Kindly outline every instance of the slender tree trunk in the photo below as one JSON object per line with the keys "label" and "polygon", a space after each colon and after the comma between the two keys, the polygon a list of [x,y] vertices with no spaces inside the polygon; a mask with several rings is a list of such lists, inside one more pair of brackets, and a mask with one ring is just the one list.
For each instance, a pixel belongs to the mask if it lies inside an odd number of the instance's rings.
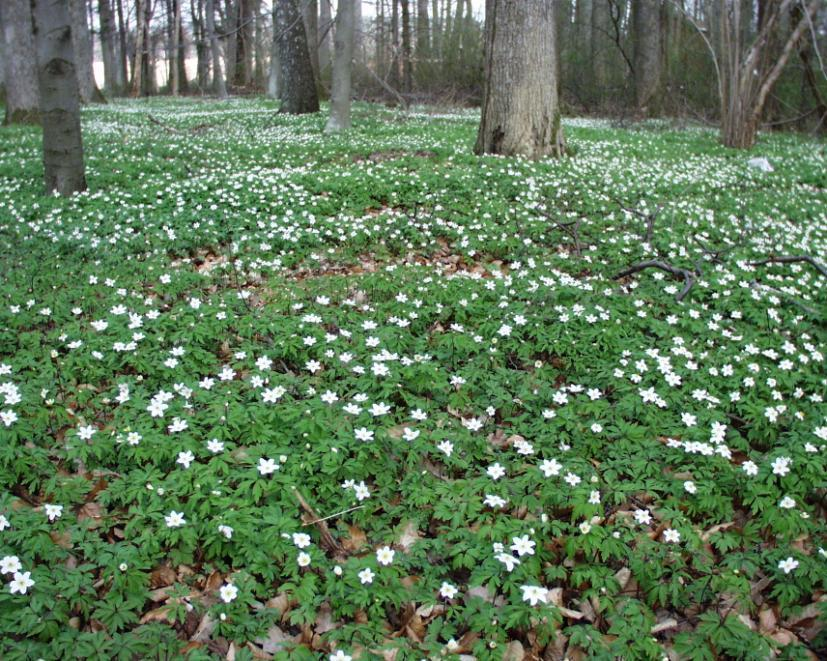
{"label": "slender tree trunk", "polygon": [[638,115],[647,116],[658,110],[658,97],[660,89],[661,69],[661,9],[659,0],[639,0],[632,5],[634,41],[634,66],[635,104]]}
{"label": "slender tree trunk", "polygon": [[276,32],[278,39],[280,70],[280,95],[281,105],[279,112],[291,114],[301,114],[319,111],[319,100],[307,40],[306,31],[297,7],[295,0],[276,0]]}
{"label": "slender tree trunk", "polygon": [[104,72],[104,87],[109,94],[113,94],[118,88],[118,78],[116,57],[115,50],[115,34],[113,14],[110,0],[98,0],[98,4],[100,27],[101,52]]}
{"label": "slender tree trunk", "polygon": [[206,0],[206,10],[205,8],[206,20],[207,38],[210,44],[213,70],[213,86],[214,92],[220,100],[228,97],[226,85],[222,71],[221,62],[221,56],[215,28],[215,13],[214,0]]}
{"label": "slender tree trunk", "polygon": [[186,66],[187,54],[188,51],[186,37],[183,25],[183,4],[184,0],[175,0],[178,4],[177,10],[178,12],[177,64],[178,74],[178,85],[179,93],[186,94],[189,89],[189,84]]}
{"label": "slender tree trunk", "polygon": [[132,68],[132,77],[130,93],[131,98],[140,96],[143,88],[143,83],[142,78],[144,71],[144,51],[149,46],[144,43],[144,22],[145,18],[144,3],[152,0],[136,0],[135,6],[136,10],[136,26],[135,49]]}
{"label": "slender tree trunk", "polygon": [[591,47],[591,84],[594,98],[602,101],[605,96],[605,91],[608,81],[608,59],[609,51],[608,44],[611,32],[611,18],[609,0],[592,0],[590,47]]}
{"label": "slender tree trunk", "polygon": [[354,33],[355,3],[359,0],[339,0],[336,16],[335,47],[335,59],[334,64],[330,115],[325,130],[327,132],[337,132],[350,128],[351,124],[351,80],[354,40]]}
{"label": "slender tree trunk", "polygon": [[430,55],[430,31],[428,10],[429,12],[428,0],[417,0],[416,40],[416,56],[418,65],[427,60]]}
{"label": "slender tree trunk", "polygon": [[41,119],[43,127],[43,154],[45,187],[48,194],[56,192],[65,197],[86,188],[80,118],[78,87],[74,63],[74,54],[72,42],[72,21],[68,4],[65,0],[34,0],[34,35],[36,43],[40,97]]}
{"label": "slender tree trunk", "polygon": [[225,0],[224,7],[224,17],[220,16],[220,0],[216,0],[218,3],[219,17],[223,19],[221,23],[223,35],[225,58],[225,84],[231,86],[237,84],[236,76],[238,57],[238,42],[237,33],[239,22],[240,0]]}
{"label": "slender tree trunk", "polygon": [[173,96],[179,95],[180,77],[180,70],[179,63],[182,61],[180,36],[181,22],[181,0],[172,0],[172,42],[171,46],[172,56],[170,91]]}
{"label": "slender tree trunk", "polygon": [[261,0],[253,0],[252,8],[254,19],[254,44],[253,48],[254,56],[253,83],[257,90],[264,90],[265,78],[264,67],[265,63],[264,50],[264,27],[261,12]]}
{"label": "slender tree trunk", "polygon": [[402,40],[402,90],[410,94],[413,86],[412,40],[411,39],[411,33],[410,0],[401,0]]}
{"label": "slender tree trunk", "polygon": [[238,0],[238,25],[236,35],[236,54],[234,79],[236,84],[247,88],[252,81],[253,26],[252,0]]}
{"label": "slender tree trunk", "polygon": [[557,91],[557,66],[554,12],[552,6],[544,0],[522,0],[518,3],[507,0],[487,0],[486,5],[483,98],[481,119],[475,151],[479,154],[489,153],[536,158],[563,155],[565,149]]}
{"label": "slender tree trunk", "polygon": [[278,99],[280,95],[280,87],[281,67],[279,59],[279,52],[277,34],[278,29],[277,24],[275,8],[273,10],[273,38],[271,41],[271,55],[267,86],[267,97],[274,99]]}
{"label": "slender tree trunk", "polygon": [[386,74],[387,59],[386,61],[386,28],[385,23],[384,0],[378,0],[376,20],[376,31],[377,35],[376,42],[376,61],[377,73],[379,77],[384,77]]}
{"label": "slender tree trunk", "polygon": [[190,0],[190,7],[197,60],[197,85],[202,95],[208,86],[208,81],[209,61],[210,55],[205,32],[204,19],[204,9],[203,0]]}
{"label": "slender tree trunk", "polygon": [[331,47],[333,32],[333,27],[331,3],[332,0],[319,0],[319,23],[318,27],[319,35],[319,66],[320,78],[326,81],[331,74],[330,68],[331,66]]}
{"label": "slender tree trunk", "polygon": [[0,5],[0,26],[5,56],[3,64],[6,89],[4,124],[35,124],[39,122],[39,92],[38,88],[35,44],[32,34],[32,16],[29,0],[1,0]]}
{"label": "slender tree trunk", "polygon": [[91,36],[87,19],[87,0],[69,0],[69,10],[72,23],[72,42],[75,58],[75,66],[81,103],[88,103],[93,102],[100,103],[106,101],[98,88],[94,77]]}
{"label": "slender tree trunk", "polygon": [[362,39],[363,35],[363,24],[362,1],[357,0],[354,15],[354,52],[357,56],[361,51],[363,43]]}
{"label": "slender tree trunk", "polygon": [[155,66],[156,60],[157,41],[150,29],[154,5],[153,0],[145,0],[144,4],[145,18],[144,16],[143,27],[144,33],[143,40],[145,51],[142,63],[144,68],[142,78],[142,95],[145,96],[156,93],[157,89],[156,70]]}
{"label": "slender tree trunk", "polygon": [[302,17],[305,29],[308,49],[315,79],[319,80],[320,65],[318,43],[318,0],[298,0],[300,6],[302,10]]}
{"label": "slender tree trunk", "polygon": [[126,24],[124,20],[124,16],[122,0],[116,0],[118,23],[119,53],[119,67],[118,65],[119,74],[118,89],[124,91],[130,78],[129,77],[128,63],[129,59],[128,54],[126,34]]}
{"label": "slender tree trunk", "polygon": [[399,0],[391,0],[391,69],[389,78],[392,86],[398,90],[400,86],[401,77],[400,70],[399,44],[400,40],[399,19]]}

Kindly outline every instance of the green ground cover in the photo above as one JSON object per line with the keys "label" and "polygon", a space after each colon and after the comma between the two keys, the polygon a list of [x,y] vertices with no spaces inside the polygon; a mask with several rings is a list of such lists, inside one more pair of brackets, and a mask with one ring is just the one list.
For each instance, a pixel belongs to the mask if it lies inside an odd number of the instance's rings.
{"label": "green ground cover", "polygon": [[[449,658],[453,654],[486,658],[807,659],[827,654],[827,545],[825,465],[827,461],[827,276],[827,157],[824,144],[792,135],[764,136],[752,154],[723,149],[711,130],[658,123],[619,128],[598,120],[565,121],[572,158],[541,163],[472,155],[477,117],[472,112],[393,111],[357,104],[354,130],[339,138],[322,135],[323,115],[287,118],[262,99],[217,103],[160,100],[116,103],[83,111],[89,192],[67,199],[42,197],[39,131],[4,127],[0,136],[0,650],[3,659],[104,658]],[[756,263],[771,257],[804,255],[813,262]],[[617,278],[628,267],[649,260],[663,264]],[[768,159],[772,173],[748,165],[754,156]]]}

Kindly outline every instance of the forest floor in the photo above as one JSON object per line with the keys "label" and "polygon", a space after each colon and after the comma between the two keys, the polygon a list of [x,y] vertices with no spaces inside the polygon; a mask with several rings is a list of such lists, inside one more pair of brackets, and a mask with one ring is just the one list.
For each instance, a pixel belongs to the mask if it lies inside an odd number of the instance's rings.
{"label": "forest floor", "polygon": [[[791,135],[763,136],[751,154],[723,149],[712,131],[657,122],[620,128],[596,119],[564,122],[573,156],[555,163],[473,156],[476,113],[399,112],[357,104],[353,131],[338,137],[323,136],[324,116],[284,117],[267,101],[152,100],[88,108],[83,118],[89,192],[67,199],[42,197],[39,130],[0,129],[0,655],[4,659],[55,658],[354,658],[601,659],[812,659],[827,656],[827,404],[827,272],[827,158],[824,144]],[[748,163],[764,156],[774,171]]]}

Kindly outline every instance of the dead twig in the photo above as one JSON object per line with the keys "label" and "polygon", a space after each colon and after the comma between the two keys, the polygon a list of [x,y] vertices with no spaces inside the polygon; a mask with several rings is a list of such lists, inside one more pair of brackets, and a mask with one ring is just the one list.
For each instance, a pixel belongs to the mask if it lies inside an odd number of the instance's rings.
{"label": "dead twig", "polygon": [[311,522],[319,529],[321,546],[335,555],[342,555],[342,549],[340,545],[330,532],[325,518],[321,518],[303,496],[299,490],[294,486],[292,490],[299,504],[305,512],[311,518]]}
{"label": "dead twig", "polygon": [[683,278],[684,282],[684,287],[681,292],[677,295],[676,300],[679,302],[684,299],[695,284],[695,276],[699,274],[696,267],[696,272],[673,266],[665,262],[654,260],[648,260],[631,266],[612,277],[612,279],[617,280],[642,271],[649,268],[655,268],[677,277]]}

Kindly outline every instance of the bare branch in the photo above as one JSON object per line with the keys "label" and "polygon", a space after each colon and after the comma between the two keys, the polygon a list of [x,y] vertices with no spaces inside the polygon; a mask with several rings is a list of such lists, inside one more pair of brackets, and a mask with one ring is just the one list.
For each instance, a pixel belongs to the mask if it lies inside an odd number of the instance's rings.
{"label": "bare branch", "polygon": [[696,273],[685,269],[673,266],[665,262],[654,260],[648,260],[631,266],[612,277],[612,279],[617,280],[642,271],[649,268],[655,268],[661,270],[674,276],[683,278],[684,282],[684,289],[677,295],[676,300],[679,302],[685,298],[694,285]]}
{"label": "bare branch", "polygon": [[761,260],[750,262],[750,265],[755,266],[761,266],[773,263],[780,263],[784,264],[791,263],[797,263],[802,262],[807,263],[814,267],[822,276],[827,277],[827,267],[826,267],[811,256],[807,255],[801,255],[799,256],[772,256]]}

